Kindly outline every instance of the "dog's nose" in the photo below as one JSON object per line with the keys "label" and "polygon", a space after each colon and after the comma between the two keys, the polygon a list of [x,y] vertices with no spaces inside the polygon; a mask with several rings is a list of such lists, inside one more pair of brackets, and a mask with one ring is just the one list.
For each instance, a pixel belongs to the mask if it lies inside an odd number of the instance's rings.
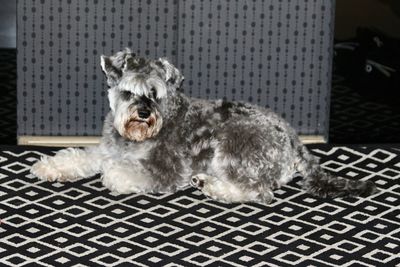
{"label": "dog's nose", "polygon": [[152,113],[148,110],[144,109],[142,110],[138,110],[138,114],[139,118],[143,119],[147,119],[150,115]]}

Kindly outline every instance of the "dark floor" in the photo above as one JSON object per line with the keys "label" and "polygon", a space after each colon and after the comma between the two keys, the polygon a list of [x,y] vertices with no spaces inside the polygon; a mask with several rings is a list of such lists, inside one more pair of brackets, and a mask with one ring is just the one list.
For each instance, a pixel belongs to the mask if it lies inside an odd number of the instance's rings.
{"label": "dark floor", "polygon": [[345,79],[335,75],[333,83],[331,98],[330,128],[329,135],[329,143],[351,144],[360,143],[400,143],[400,106],[393,105],[391,100],[380,99],[379,101],[374,101],[368,96],[363,96],[360,91],[353,87]]}
{"label": "dark floor", "polygon": [[0,144],[16,144],[17,118],[17,112],[16,108],[17,104],[16,89],[16,49],[0,49]]}
{"label": "dark floor", "polygon": [[[335,74],[333,83],[331,103],[329,142],[346,144],[357,143],[400,143],[400,109],[393,102],[389,94],[386,102],[384,97],[380,97],[379,101],[374,101],[374,98],[363,96],[359,88],[355,88],[344,79]],[[16,144],[16,130],[17,126],[16,119],[16,51],[12,49],[0,49],[0,90],[1,94],[0,101],[0,144],[6,144],[11,145]]]}

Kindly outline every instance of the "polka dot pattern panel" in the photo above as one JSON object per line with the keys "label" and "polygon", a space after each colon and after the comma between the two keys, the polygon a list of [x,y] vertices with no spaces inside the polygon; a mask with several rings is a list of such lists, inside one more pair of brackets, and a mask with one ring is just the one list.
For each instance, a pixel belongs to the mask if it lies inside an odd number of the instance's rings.
{"label": "polka dot pattern panel", "polygon": [[133,51],[147,57],[155,57],[166,56],[175,62],[177,33],[176,28],[176,4],[171,0],[162,1],[84,0],[20,0],[18,6],[18,135],[100,135],[104,118],[109,109],[107,97],[107,86],[99,63],[101,54],[109,55],[126,47],[131,47]]}
{"label": "polka dot pattern panel", "polygon": [[100,54],[109,55],[127,46],[140,55],[152,58],[166,55],[185,75],[184,90],[189,96],[211,99],[219,98],[249,102],[273,109],[284,117],[302,134],[326,135],[328,128],[328,119],[330,84],[333,1],[315,0],[255,0],[251,1],[229,0],[167,0],[163,1],[147,0],[130,1],[126,0],[18,0],[18,135],[56,135],[73,136],[100,135],[104,117],[109,110],[106,92],[107,87],[99,64]]}
{"label": "polka dot pattern panel", "polygon": [[203,98],[221,98],[251,102],[275,110],[287,120],[302,134],[311,134],[324,135],[327,130],[330,86],[332,23],[332,1],[305,0],[227,1],[220,0],[210,1],[183,0],[179,6],[179,41],[178,60],[181,68],[186,75],[187,90],[190,95]]}

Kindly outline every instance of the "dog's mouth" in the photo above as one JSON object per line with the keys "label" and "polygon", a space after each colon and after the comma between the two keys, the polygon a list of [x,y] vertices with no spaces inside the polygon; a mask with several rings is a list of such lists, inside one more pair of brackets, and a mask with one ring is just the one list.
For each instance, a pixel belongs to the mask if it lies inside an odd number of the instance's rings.
{"label": "dog's mouth", "polygon": [[151,137],[155,134],[154,127],[156,123],[156,119],[155,116],[150,116],[150,117],[146,119],[142,119],[135,116],[127,121],[124,126],[125,126],[124,133],[123,135],[127,138],[131,140],[138,141],[143,141]]}
{"label": "dog's mouth", "polygon": [[136,127],[142,124],[146,124],[149,127],[151,127],[151,123],[150,120],[136,119],[132,119],[128,121],[126,125],[126,128]]}
{"label": "dog's mouth", "polygon": [[154,122],[155,120],[151,118],[146,119],[132,118],[125,123],[125,128],[128,133],[136,132],[138,131],[142,134],[147,134],[148,130],[154,125]]}

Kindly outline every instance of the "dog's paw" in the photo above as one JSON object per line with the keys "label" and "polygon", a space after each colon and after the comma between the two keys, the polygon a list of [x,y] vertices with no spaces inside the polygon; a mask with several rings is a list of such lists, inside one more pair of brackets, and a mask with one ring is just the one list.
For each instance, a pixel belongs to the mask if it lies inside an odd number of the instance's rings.
{"label": "dog's paw", "polygon": [[267,205],[272,203],[274,199],[274,194],[272,190],[270,189],[264,189],[262,193],[261,192],[259,198],[261,202],[267,204]]}
{"label": "dog's paw", "polygon": [[63,180],[62,177],[62,173],[55,168],[50,164],[48,164],[48,161],[44,159],[37,162],[31,167],[30,172],[41,180],[46,181],[53,182],[57,180],[59,181]]}
{"label": "dog's paw", "polygon": [[105,187],[112,192],[118,194],[126,194],[126,187],[125,189],[114,182],[113,181],[113,180],[108,178],[103,175],[101,178],[103,186]]}
{"label": "dog's paw", "polygon": [[117,194],[121,194],[140,193],[145,192],[144,190],[140,188],[135,184],[131,182],[125,181],[122,179],[112,179],[112,177],[107,176],[103,175],[102,178],[102,182],[103,186],[110,190],[112,192]]}
{"label": "dog's paw", "polygon": [[194,176],[193,175],[190,181],[190,185],[193,187],[200,189],[200,190],[204,188],[205,183],[209,180],[210,176],[209,176],[205,174],[198,174]]}
{"label": "dog's paw", "polygon": [[102,185],[109,190],[114,193],[120,194],[114,189],[114,187],[110,182],[103,178],[105,177],[103,175],[101,178]]}

